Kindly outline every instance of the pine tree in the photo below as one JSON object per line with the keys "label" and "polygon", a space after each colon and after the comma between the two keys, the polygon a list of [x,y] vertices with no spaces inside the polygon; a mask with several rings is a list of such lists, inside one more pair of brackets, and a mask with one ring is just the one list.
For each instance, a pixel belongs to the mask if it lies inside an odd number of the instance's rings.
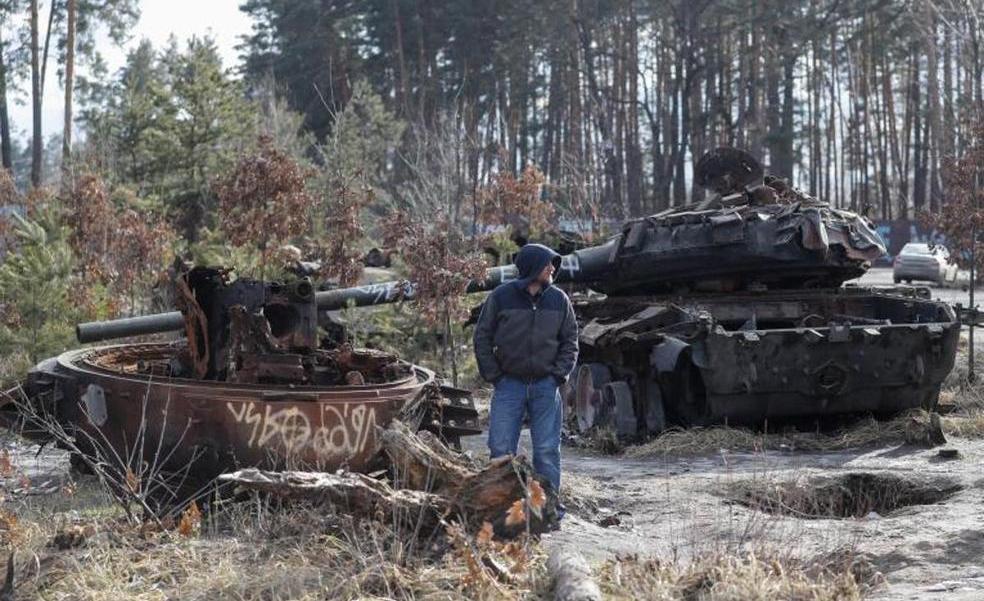
{"label": "pine tree", "polygon": [[64,350],[74,342],[74,316],[78,315],[76,299],[72,298],[71,278],[74,262],[70,248],[61,230],[49,216],[44,222],[29,220],[15,215],[14,236],[16,251],[8,255],[0,268],[0,291],[4,291],[0,302],[4,307],[3,318],[0,322],[0,356],[19,351],[28,355],[33,362]]}

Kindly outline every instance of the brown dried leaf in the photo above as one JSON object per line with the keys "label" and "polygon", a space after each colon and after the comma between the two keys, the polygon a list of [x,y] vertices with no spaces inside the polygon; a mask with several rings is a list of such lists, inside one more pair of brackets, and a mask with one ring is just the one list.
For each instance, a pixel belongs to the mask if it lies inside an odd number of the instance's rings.
{"label": "brown dried leaf", "polygon": [[529,485],[529,496],[531,509],[538,515],[546,503],[546,494],[539,482],[532,478]]}
{"label": "brown dried leaf", "polygon": [[468,239],[446,219],[439,219],[426,223],[412,220],[402,213],[395,213],[383,223],[385,247],[399,249],[400,255],[409,269],[409,279],[413,282],[417,308],[424,320],[433,325],[448,319],[457,319],[468,314],[470,303],[465,294],[470,280],[484,279],[485,263],[480,247],[481,239]]}
{"label": "brown dried leaf", "polygon": [[201,522],[201,513],[195,501],[191,503],[182,514],[181,518],[178,525],[178,533],[186,537],[190,537],[199,531]]}
{"label": "brown dried leaf", "polygon": [[476,537],[476,543],[480,546],[488,545],[493,540],[493,525],[488,521],[484,521],[482,526]]}
{"label": "brown dried leaf", "polygon": [[475,206],[479,207],[481,220],[488,225],[500,225],[504,223],[524,230],[527,236],[536,235],[549,229],[555,213],[554,204],[544,199],[542,192],[546,177],[535,165],[527,165],[517,178],[509,171],[501,171],[494,175],[490,184],[478,190],[473,199]]}
{"label": "brown dried leaf", "polygon": [[242,157],[231,173],[216,183],[214,189],[219,201],[220,224],[230,241],[237,246],[258,248],[265,263],[278,250],[279,245],[305,232],[309,224],[309,209],[314,200],[307,191],[306,179],[311,173],[289,155],[275,147],[271,138],[264,136],[259,139],[257,151]]}
{"label": "brown dried leaf", "polygon": [[17,517],[11,512],[0,509],[0,544],[13,544],[21,540],[23,536],[23,532],[19,524]]}
{"label": "brown dried leaf", "polygon": [[521,573],[525,571],[529,565],[530,557],[527,546],[517,541],[513,541],[504,546],[503,550],[503,554],[512,560],[512,565],[510,569],[511,573]]}
{"label": "brown dried leaf", "polygon": [[125,482],[127,489],[131,492],[135,494],[139,492],[140,488],[140,478],[128,467],[125,474]]}
{"label": "brown dried leaf", "polygon": [[2,450],[0,453],[0,477],[7,478],[11,477],[15,471],[12,461],[7,450]]}
{"label": "brown dried leaf", "polygon": [[525,513],[523,500],[517,499],[510,507],[507,511],[506,516],[505,525],[510,526],[517,525],[525,522],[526,518],[526,513]]}

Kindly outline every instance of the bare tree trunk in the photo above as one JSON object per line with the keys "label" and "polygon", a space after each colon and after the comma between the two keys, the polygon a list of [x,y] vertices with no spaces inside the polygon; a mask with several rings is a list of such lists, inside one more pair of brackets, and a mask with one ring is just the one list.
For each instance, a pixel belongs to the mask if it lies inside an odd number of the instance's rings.
{"label": "bare tree trunk", "polygon": [[65,66],[65,87],[64,123],[62,157],[62,167],[63,181],[66,175],[70,175],[71,151],[72,143],[73,109],[73,99],[75,52],[76,24],[77,8],[76,0],[67,0],[66,14],[67,22]]}
{"label": "bare tree trunk", "polygon": [[907,174],[904,170],[899,145],[899,138],[897,128],[897,119],[891,83],[891,70],[889,60],[883,58],[882,93],[886,107],[889,145],[891,153],[891,159],[898,192],[898,198],[896,210],[896,215],[903,219],[907,218],[908,192],[907,186],[908,180]]}
{"label": "bare tree trunk", "polygon": [[11,170],[12,166],[11,133],[10,129],[7,96],[7,71],[5,49],[6,51],[2,37],[0,37],[0,156],[2,156],[2,165],[4,169]]}
{"label": "bare tree trunk", "polygon": [[781,145],[779,139],[780,133],[782,112],[779,87],[780,79],[780,63],[778,57],[780,51],[778,38],[774,36],[767,41],[767,47],[763,49],[765,54],[764,77],[766,81],[766,109],[767,114],[765,119],[767,132],[764,137],[768,140],[769,166],[769,172],[780,176],[788,177],[784,170]]}
{"label": "bare tree trunk", "polygon": [[639,217],[643,212],[644,184],[642,158],[639,136],[639,110],[637,105],[638,97],[639,64],[638,21],[635,5],[630,3],[628,30],[627,56],[628,97],[626,103],[629,111],[628,116],[628,128],[626,153],[627,191],[630,217]]}
{"label": "bare tree trunk", "polygon": [[33,127],[32,154],[31,182],[33,186],[38,188],[41,184],[42,172],[42,123],[41,106],[42,98],[39,47],[38,0],[30,0],[31,53]]}
{"label": "bare tree trunk", "polygon": [[929,135],[927,140],[929,144],[930,204],[930,210],[935,213],[939,208],[941,193],[939,167],[939,156],[941,149],[942,131],[940,97],[936,32],[936,21],[932,4],[927,2],[923,4],[924,16],[924,40],[927,59],[927,90]]}
{"label": "bare tree trunk", "polygon": [[403,31],[404,26],[399,9],[400,0],[391,0],[394,21],[395,35],[394,42],[398,59],[398,75],[397,96],[398,114],[402,116],[408,113],[406,104],[407,92],[408,87],[406,61],[404,51]]}

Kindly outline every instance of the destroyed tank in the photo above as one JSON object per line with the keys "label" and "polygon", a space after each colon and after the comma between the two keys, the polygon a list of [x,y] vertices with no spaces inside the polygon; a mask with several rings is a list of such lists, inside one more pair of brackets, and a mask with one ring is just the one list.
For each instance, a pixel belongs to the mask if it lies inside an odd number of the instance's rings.
{"label": "destroyed tank", "polygon": [[[751,154],[723,147],[705,155],[694,168],[697,182],[710,192],[708,200],[627,222],[620,233],[603,244],[564,255],[556,283],[588,292],[571,295],[580,326],[579,364],[564,391],[576,430],[610,426],[622,437],[656,434],[670,425],[690,426],[717,423],[761,423],[766,420],[866,413],[888,415],[912,408],[933,408],[943,381],[953,367],[961,325],[952,306],[932,299],[927,288],[903,287],[866,288],[843,284],[864,274],[874,260],[886,254],[885,244],[863,216],[834,208],[789,186],[784,180],[767,176]],[[390,302],[413,298],[413,286],[393,281],[355,289],[326,292],[318,305],[325,309]],[[470,284],[469,291],[487,290],[517,276],[513,265],[491,269],[486,280]]]}
{"label": "destroyed tank", "polygon": [[81,469],[100,469],[111,480],[149,489],[147,497],[164,506],[189,498],[210,486],[217,476],[244,467],[272,470],[297,469],[370,471],[378,464],[378,432],[397,418],[415,430],[428,430],[454,445],[462,435],[478,433],[477,416],[469,392],[443,384],[434,372],[378,350],[352,348],[342,337],[319,338],[319,325],[330,326],[318,312],[315,285],[305,276],[271,282],[232,277],[230,270],[198,267],[182,270],[173,281],[179,312],[80,325],[76,330],[80,343],[160,332],[184,332],[185,337],[171,342],[119,344],[78,349],[41,362],[28,375],[21,398],[4,395],[0,419],[32,440],[55,443],[71,451],[73,463]]}

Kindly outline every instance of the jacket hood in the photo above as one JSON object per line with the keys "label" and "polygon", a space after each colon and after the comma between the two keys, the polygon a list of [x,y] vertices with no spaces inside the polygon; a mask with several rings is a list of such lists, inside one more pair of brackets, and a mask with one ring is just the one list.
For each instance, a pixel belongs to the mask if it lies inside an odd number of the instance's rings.
{"label": "jacket hood", "polygon": [[517,268],[518,276],[514,283],[517,287],[526,288],[548,264],[553,264],[556,274],[560,271],[561,263],[561,255],[541,244],[526,244],[520,249],[515,258],[514,263]]}

